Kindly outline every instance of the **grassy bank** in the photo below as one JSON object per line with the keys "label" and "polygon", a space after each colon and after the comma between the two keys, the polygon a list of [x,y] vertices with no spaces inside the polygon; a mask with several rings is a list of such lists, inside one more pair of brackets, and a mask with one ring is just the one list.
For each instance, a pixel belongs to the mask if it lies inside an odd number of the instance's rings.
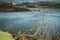
{"label": "grassy bank", "polygon": [[13,37],[10,33],[6,32],[0,31],[0,40],[60,40],[60,37],[56,35],[45,37],[34,37],[30,35],[20,34],[16,34],[18,35]]}
{"label": "grassy bank", "polygon": [[6,32],[0,31],[0,40],[14,40],[11,34]]}

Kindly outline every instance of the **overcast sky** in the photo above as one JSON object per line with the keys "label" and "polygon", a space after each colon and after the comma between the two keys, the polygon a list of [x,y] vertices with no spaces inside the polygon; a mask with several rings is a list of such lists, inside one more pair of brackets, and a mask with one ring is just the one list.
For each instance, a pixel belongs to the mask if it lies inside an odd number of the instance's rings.
{"label": "overcast sky", "polygon": [[16,3],[25,2],[30,1],[28,2],[33,2],[36,1],[34,2],[41,1],[49,1],[56,2],[60,2],[60,0],[0,0],[1,3],[1,1],[6,2],[12,2]]}

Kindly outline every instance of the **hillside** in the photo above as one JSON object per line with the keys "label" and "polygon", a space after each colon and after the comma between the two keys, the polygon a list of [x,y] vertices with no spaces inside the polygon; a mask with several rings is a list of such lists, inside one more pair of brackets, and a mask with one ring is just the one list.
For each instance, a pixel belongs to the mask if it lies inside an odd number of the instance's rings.
{"label": "hillside", "polygon": [[[43,2],[31,3],[25,2],[27,3],[18,4],[14,5],[11,3],[0,3],[0,12],[16,12],[20,11],[18,12],[25,11],[36,11],[40,10],[42,8],[50,8],[54,9],[52,8],[56,9],[60,9],[60,3],[57,4],[55,3]],[[37,10],[37,9],[38,9],[39,10]]]}
{"label": "hillside", "polygon": [[4,4],[0,4],[0,12],[11,12],[22,11],[32,11],[29,9],[25,8],[16,6],[9,3],[2,3]]}

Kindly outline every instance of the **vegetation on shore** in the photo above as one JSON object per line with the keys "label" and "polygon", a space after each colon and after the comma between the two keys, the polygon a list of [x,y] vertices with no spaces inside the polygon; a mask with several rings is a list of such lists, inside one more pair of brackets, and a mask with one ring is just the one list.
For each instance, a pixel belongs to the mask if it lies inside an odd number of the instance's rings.
{"label": "vegetation on shore", "polygon": [[29,9],[25,8],[12,5],[13,4],[3,3],[5,4],[0,4],[0,11],[3,12],[11,12],[22,11],[32,11]]}
{"label": "vegetation on shore", "polygon": [[0,12],[11,12],[24,11],[35,11],[36,9],[32,10],[34,8],[38,8],[38,9],[43,8],[49,8],[60,9],[60,4],[56,4],[48,3],[44,3],[32,4],[28,5],[30,4],[26,5],[28,4],[23,5],[25,4],[18,4],[20,5],[16,4],[18,5],[14,5],[11,3],[3,3],[1,4],[0,5]]}
{"label": "vegetation on shore", "polygon": [[35,37],[28,35],[20,33],[19,33],[15,36],[14,36],[11,34],[7,32],[0,31],[0,40],[60,40],[60,37],[56,35],[54,35],[47,37]]}
{"label": "vegetation on shore", "polygon": [[14,40],[11,34],[6,32],[0,31],[0,40]]}

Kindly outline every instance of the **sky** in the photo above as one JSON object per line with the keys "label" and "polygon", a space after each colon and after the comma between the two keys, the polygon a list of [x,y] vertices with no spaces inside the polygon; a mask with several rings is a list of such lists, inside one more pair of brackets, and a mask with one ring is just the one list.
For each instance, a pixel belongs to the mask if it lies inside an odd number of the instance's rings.
{"label": "sky", "polygon": [[0,0],[1,3],[1,1],[4,2],[11,2],[16,3],[27,2],[34,2],[45,1],[56,2],[60,2],[60,0]]}

